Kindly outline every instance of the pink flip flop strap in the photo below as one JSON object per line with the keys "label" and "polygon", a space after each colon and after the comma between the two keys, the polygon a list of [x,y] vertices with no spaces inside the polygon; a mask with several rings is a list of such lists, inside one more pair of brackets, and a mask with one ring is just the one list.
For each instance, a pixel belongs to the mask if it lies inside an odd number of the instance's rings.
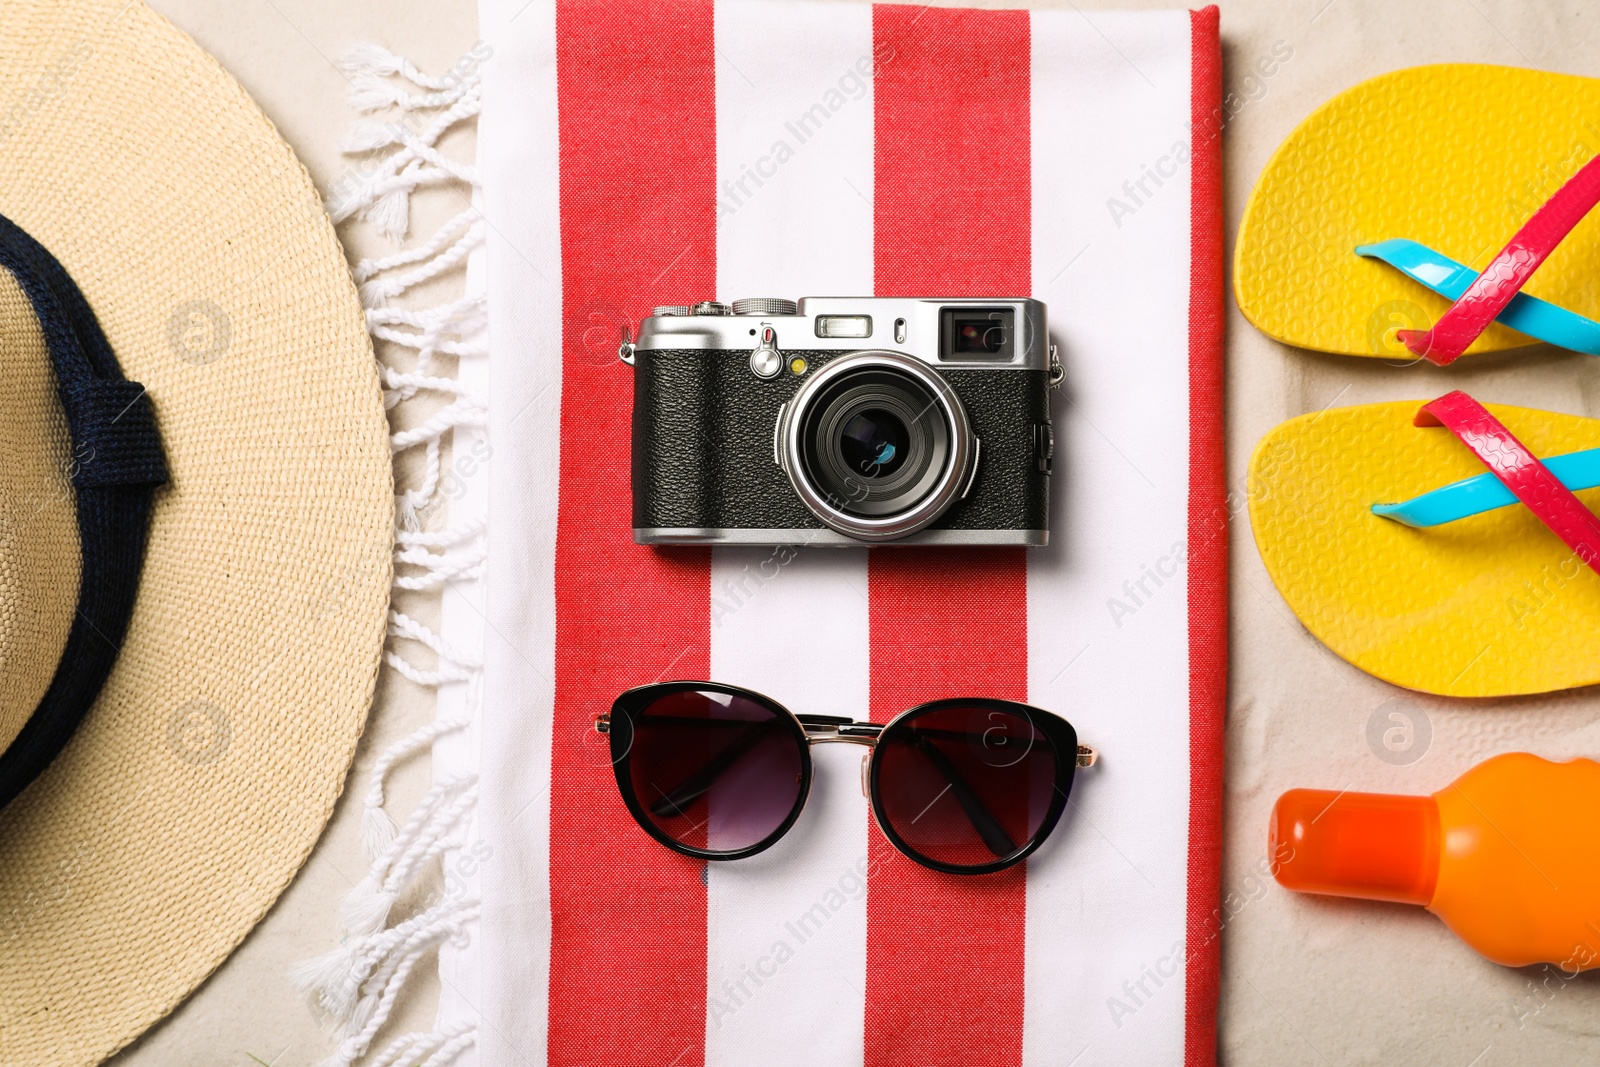
{"label": "pink flip flop strap", "polygon": [[1600,574],[1600,520],[1574,496],[1505,426],[1474,399],[1458,390],[1422,406],[1413,423],[1420,427],[1443,426],[1451,431],[1534,515],[1572,549],[1579,559]]}
{"label": "pink flip flop strap", "polygon": [[1401,330],[1396,335],[1411,352],[1442,366],[1453,362],[1487,328],[1555,248],[1600,200],[1600,154],[1593,158],[1540,207],[1429,331]]}

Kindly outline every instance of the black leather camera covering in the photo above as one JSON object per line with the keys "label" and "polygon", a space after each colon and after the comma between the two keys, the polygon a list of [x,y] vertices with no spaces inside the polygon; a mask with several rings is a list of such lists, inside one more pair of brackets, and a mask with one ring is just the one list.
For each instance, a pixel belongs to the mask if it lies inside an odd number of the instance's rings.
{"label": "black leather camera covering", "polygon": [[[633,527],[783,530],[826,528],[797,497],[783,469],[774,462],[773,437],[779,410],[805,381],[786,370],[773,380],[761,380],[750,371],[748,350],[640,350],[635,355],[632,459]],[[962,400],[981,447],[977,476],[966,499],[955,502],[929,529],[1040,530],[1047,529],[1049,475],[1041,467],[1036,426],[1049,422],[1048,384],[1045,372],[1000,369],[938,370]],[[814,371],[848,353],[784,350],[785,363],[803,356]]]}

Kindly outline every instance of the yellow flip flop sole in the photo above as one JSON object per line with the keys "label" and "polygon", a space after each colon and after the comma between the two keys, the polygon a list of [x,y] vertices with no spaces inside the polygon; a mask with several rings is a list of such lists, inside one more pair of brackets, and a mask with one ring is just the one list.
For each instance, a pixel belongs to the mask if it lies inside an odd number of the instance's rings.
{"label": "yellow flip flop sole", "polygon": [[[1486,65],[1446,64],[1405,69],[1364,82],[1326,102],[1295,129],[1273,155],[1251,194],[1236,242],[1234,294],[1246,318],[1266,334],[1289,345],[1332,353],[1410,361],[1415,359],[1395,337],[1396,329],[1428,329],[1451,303],[1380,262],[1356,256],[1355,246],[1407,237],[1480,271],[1530,215],[1600,150],[1600,79]],[[1583,220],[1535,273],[1523,291],[1591,318],[1600,316],[1600,222],[1600,211]],[[1468,353],[1510,349],[1535,343],[1531,338],[1495,323],[1467,349]]]}
{"label": "yellow flip flop sole", "polygon": [[[1516,504],[1422,530],[1372,514],[1372,504],[1401,502],[1486,470],[1447,430],[1412,425],[1422,400],[1332,409],[1291,419],[1264,436],[1249,463],[1249,515],[1257,547],[1278,590],[1307,629],[1342,658],[1383,680],[1418,691],[1456,697],[1494,697],[1544,692],[1600,683],[1600,578],[1528,510]],[[1484,405],[1537,457],[1600,447],[1600,420],[1500,405]],[[1575,494],[1591,510],[1600,509],[1599,487]]]}

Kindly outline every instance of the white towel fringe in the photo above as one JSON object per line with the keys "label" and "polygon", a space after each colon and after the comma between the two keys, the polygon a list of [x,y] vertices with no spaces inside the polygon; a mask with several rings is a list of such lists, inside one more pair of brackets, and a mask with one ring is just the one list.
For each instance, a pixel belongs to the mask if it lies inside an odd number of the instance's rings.
{"label": "white towel fringe", "polygon": [[[398,828],[385,806],[387,778],[397,765],[472,724],[483,667],[480,653],[457,647],[414,618],[391,610],[384,662],[415,685],[466,684],[465,713],[437,718],[389,746],[375,761],[363,801],[361,841],[373,865],[339,905],[339,923],[345,935],[335,949],[290,968],[290,982],[338,1024],[339,1046],[322,1067],[347,1067],[365,1058],[371,1067],[447,1067],[476,1044],[476,1028],[469,1024],[400,1035],[376,1054],[368,1056],[409,976],[424,957],[446,941],[462,946],[479,914],[478,901],[450,894],[391,926],[395,904],[448,849],[460,846],[478,800],[476,776],[460,776],[435,782]],[[424,591],[480,575],[486,555],[486,522],[480,517],[458,517],[444,529],[426,529],[443,499],[442,447],[457,427],[487,427],[488,403],[440,372],[436,358],[487,356],[485,303],[481,296],[462,296],[431,307],[401,308],[392,303],[429,281],[462,269],[485,240],[486,225],[475,205],[460,212],[424,240],[384,256],[361,260],[352,269],[373,338],[411,353],[409,369],[379,363],[385,405],[390,411],[420,395],[449,398],[419,424],[391,434],[395,456],[421,446],[425,451],[420,480],[396,494],[395,589]],[[442,153],[436,144],[445,133],[480,114],[482,81],[473,63],[460,63],[446,76],[427,75],[409,61],[373,43],[350,48],[339,64],[350,81],[350,103],[360,113],[390,112],[356,122],[341,146],[348,155],[368,157],[328,197],[327,208],[335,223],[361,217],[384,236],[402,240],[410,228],[410,195],[421,188],[454,182],[478,189],[477,169]],[[420,664],[405,648],[433,659]]]}
{"label": "white towel fringe", "polygon": [[[463,264],[471,251],[483,244],[486,227],[475,208],[469,208],[447,223],[426,244],[385,257],[365,260],[358,264],[354,273],[364,305],[369,308],[379,306],[388,300]],[[383,273],[414,262],[422,264],[403,274],[380,277]]]}
{"label": "white towel fringe", "polygon": [[456,182],[476,188],[479,183],[476,169],[445,156],[433,146],[443,133],[481,111],[481,77],[473,72],[456,89],[418,96],[379,88],[382,83],[368,77],[351,77],[351,103],[365,112],[395,105],[407,113],[446,108],[419,130],[411,129],[412,123],[404,119],[381,126],[371,123],[361,124],[343,146],[353,154],[389,150],[391,154],[337,187],[326,206],[335,224],[356,216],[371,222],[380,234],[399,240],[409,231],[410,195],[419,188]]}
{"label": "white towel fringe", "polygon": [[458,425],[487,426],[487,407],[470,398],[462,397],[436,413],[422,425],[393,435],[392,446],[396,453],[419,444],[437,440],[446,431]]}
{"label": "white towel fringe", "polygon": [[[476,778],[462,778],[434,785],[412,812],[403,827],[394,831],[392,820],[386,822],[386,831],[380,833],[364,816],[363,845],[379,845],[383,836],[389,840],[378,849],[372,868],[346,895],[340,906],[339,919],[348,936],[367,937],[381,930],[397,897],[425,864],[459,840],[445,836],[463,824],[476,802]],[[395,757],[408,756],[435,742],[438,737],[465,726],[467,722],[442,720],[416,732],[383,754],[391,767]],[[387,820],[387,813],[379,806],[368,806],[364,814],[378,812]],[[375,768],[373,788],[367,799],[382,786]]]}
{"label": "white towel fringe", "polygon": [[427,952],[447,940],[464,947],[468,924],[479,918],[478,901],[470,899],[444,900],[390,929],[356,943],[352,940],[324,956],[296,966],[290,976],[300,990],[312,996],[337,1021],[341,1045],[324,1063],[346,1065],[363,1056],[391,1012],[400,990],[416,962]]}
{"label": "white towel fringe", "polygon": [[482,565],[486,558],[487,546],[481,540],[452,553],[436,554],[420,548],[399,550],[395,554],[396,564],[422,568],[423,574],[400,576],[395,579],[395,588],[410,590],[430,590],[457,578],[474,579],[481,576]]}
{"label": "white towel fringe", "polygon": [[465,1049],[474,1046],[476,1041],[475,1029],[469,1024],[462,1023],[433,1033],[407,1033],[394,1041],[371,1061],[371,1067],[445,1067],[456,1060]]}

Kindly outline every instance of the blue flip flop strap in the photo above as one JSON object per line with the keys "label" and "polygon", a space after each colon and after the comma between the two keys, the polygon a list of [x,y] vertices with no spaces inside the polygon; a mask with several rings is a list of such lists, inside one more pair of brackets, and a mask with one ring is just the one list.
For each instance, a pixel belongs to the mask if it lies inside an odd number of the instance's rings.
{"label": "blue flip flop strap", "polygon": [[[1529,336],[1556,346],[1593,355],[1600,355],[1600,323],[1525,293],[1518,293],[1501,312],[1497,321]],[[1413,240],[1391,239],[1355,248],[1356,254],[1382,261],[1433,291],[1453,301],[1459,299],[1477,275],[1475,271]]]}
{"label": "blue flip flop strap", "polygon": [[[1433,527],[1517,503],[1517,498],[1494,474],[1487,473],[1456,482],[1400,503],[1372,505],[1371,510],[1374,514],[1417,528]],[[1576,491],[1600,486],[1600,448],[1543,458],[1544,466],[1568,489]]]}

